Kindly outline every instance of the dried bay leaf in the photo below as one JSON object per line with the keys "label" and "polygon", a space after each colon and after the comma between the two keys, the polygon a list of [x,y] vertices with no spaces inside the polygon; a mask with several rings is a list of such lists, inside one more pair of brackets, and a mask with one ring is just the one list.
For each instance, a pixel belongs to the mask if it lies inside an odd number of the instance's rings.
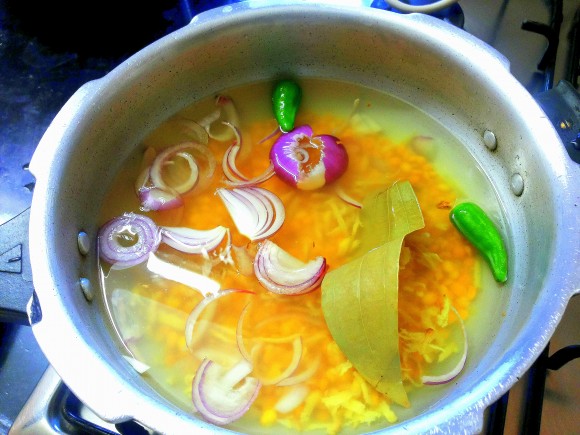
{"label": "dried bay leaf", "polygon": [[416,196],[410,183],[406,181],[396,183],[388,189],[372,195],[364,200],[360,218],[363,229],[361,240],[361,246],[359,252],[363,254],[376,247],[380,246],[389,241],[404,237],[408,234],[424,227],[424,220]]}
{"label": "dried bay leaf", "polygon": [[322,307],[327,325],[338,346],[362,376],[379,391],[401,406],[410,406],[402,381],[398,333],[398,283],[399,261],[403,239],[408,234],[425,226],[417,199],[409,182],[400,182],[364,201],[361,216],[363,231],[361,238],[362,254],[352,261],[326,274],[322,284]]}

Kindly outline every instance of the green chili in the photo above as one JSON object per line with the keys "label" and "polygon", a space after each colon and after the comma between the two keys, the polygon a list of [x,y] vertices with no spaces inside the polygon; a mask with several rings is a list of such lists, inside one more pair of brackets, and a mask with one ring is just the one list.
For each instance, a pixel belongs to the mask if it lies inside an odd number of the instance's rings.
{"label": "green chili", "polygon": [[482,254],[489,264],[493,275],[496,281],[504,283],[507,279],[507,252],[501,236],[496,226],[483,210],[478,205],[468,202],[457,204],[450,212],[450,219],[462,235]]}
{"label": "green chili", "polygon": [[294,127],[295,119],[301,100],[302,93],[298,84],[291,80],[283,80],[278,82],[274,90],[272,97],[273,108],[274,114],[281,128],[285,132],[290,132]]}

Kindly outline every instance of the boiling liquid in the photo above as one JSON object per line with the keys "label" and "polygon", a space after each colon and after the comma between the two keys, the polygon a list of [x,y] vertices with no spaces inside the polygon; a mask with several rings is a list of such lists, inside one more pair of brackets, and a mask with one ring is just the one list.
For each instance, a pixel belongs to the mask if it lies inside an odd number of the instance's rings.
{"label": "boiling liquid", "polygon": [[[462,200],[477,202],[501,223],[500,208],[489,181],[454,135],[415,107],[391,96],[349,84],[310,79],[300,80],[303,98],[296,125],[311,124],[315,134],[332,134],[340,137],[349,154],[349,168],[336,184],[316,191],[299,191],[274,177],[259,186],[278,194],[286,207],[286,220],[280,231],[269,239],[303,262],[323,255],[332,269],[353,259],[361,229],[358,220],[358,209],[341,200],[334,191],[337,185],[357,201],[402,179],[411,181],[424,215],[426,227],[406,237],[402,252],[399,291],[400,304],[399,327],[407,332],[421,332],[417,321],[423,310],[440,311],[445,294],[467,322],[470,346],[477,353],[477,344],[487,333],[471,320],[492,316],[496,286],[479,257],[448,221],[449,207]],[[195,328],[193,350],[187,349],[184,332],[187,316],[203,297],[190,287],[151,273],[144,264],[118,272],[102,267],[104,305],[123,352],[151,367],[142,376],[164,395],[189,412],[195,412],[191,399],[191,382],[202,359],[209,358],[228,368],[241,359],[236,340],[237,321],[246,308],[243,332],[245,346],[254,352],[254,376],[271,380],[289,365],[297,336],[302,342],[302,357],[294,375],[315,369],[315,375],[303,383],[310,391],[303,404],[288,414],[273,411],[277,401],[292,387],[263,386],[256,402],[242,419],[230,425],[231,429],[257,433],[303,429],[329,431],[364,432],[391,424],[395,414],[401,419],[415,415],[438,399],[445,387],[420,387],[417,380],[428,365],[415,355],[407,355],[401,341],[402,364],[412,406],[409,411],[388,403],[353,370],[329,335],[320,307],[320,290],[299,297],[280,296],[267,292],[253,276],[245,276],[236,265],[220,263],[209,265],[204,256],[182,254],[163,244],[155,255],[164,260],[210,277],[222,288],[250,289],[255,295],[236,293],[221,298],[207,307]],[[269,164],[268,155],[272,140],[258,143],[277,127],[271,112],[271,83],[261,83],[224,91],[234,101],[241,120],[243,146],[236,165],[249,178],[262,172]],[[142,213],[134,189],[146,146],[162,149],[191,139],[183,120],[202,118],[214,109],[214,100],[209,98],[190,107],[165,122],[144,141],[115,182],[101,215],[102,222],[126,212]],[[159,225],[209,229],[221,225],[231,229],[232,244],[243,250],[250,241],[239,233],[215,190],[224,186],[220,160],[231,142],[210,141],[209,147],[219,163],[211,183],[205,190],[185,196],[185,206],[177,210],[146,213]]]}

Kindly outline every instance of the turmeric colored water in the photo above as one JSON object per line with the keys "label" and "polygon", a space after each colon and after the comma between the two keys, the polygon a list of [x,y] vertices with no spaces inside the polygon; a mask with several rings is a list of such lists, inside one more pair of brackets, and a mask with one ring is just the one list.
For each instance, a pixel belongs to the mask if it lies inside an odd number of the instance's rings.
{"label": "turmeric colored water", "polygon": [[[281,296],[269,292],[260,285],[255,277],[242,274],[236,264],[213,264],[207,275],[225,288],[252,290],[253,294],[237,293],[222,297],[205,310],[194,331],[194,351],[186,347],[184,330],[187,316],[203,297],[199,293],[184,285],[150,274],[143,265],[128,270],[104,272],[104,297],[113,327],[122,342],[122,351],[151,367],[143,375],[152,385],[188,411],[195,412],[191,399],[191,382],[202,359],[208,357],[227,367],[242,359],[235,339],[238,322],[244,309],[242,335],[245,348],[253,356],[254,374],[267,383],[281,374],[292,360],[297,338],[302,344],[300,363],[292,375],[306,378],[299,385],[305,398],[300,405],[286,413],[275,411],[276,404],[298,386],[263,385],[250,411],[231,428],[255,433],[270,433],[288,428],[290,432],[319,429],[322,433],[337,433],[343,430],[361,432],[386,426],[397,421],[400,408],[391,404],[355,371],[334,342],[326,326],[320,306],[320,289],[301,296]],[[468,319],[480,285],[477,276],[479,260],[474,251],[449,222],[449,208],[466,194],[440,175],[431,162],[432,155],[416,144],[431,142],[416,135],[388,134],[361,125],[360,119],[320,112],[307,101],[296,122],[310,124],[316,134],[337,134],[349,153],[349,169],[336,184],[311,192],[299,191],[274,177],[259,186],[279,195],[286,208],[286,219],[281,229],[269,239],[303,262],[324,255],[331,270],[351,260],[361,231],[358,209],[340,199],[334,190],[337,186],[353,198],[362,201],[366,195],[387,188],[399,180],[410,180],[424,215],[425,228],[407,236],[401,253],[399,283],[399,325],[402,374],[412,400],[428,387],[421,386],[420,377],[429,371],[430,363],[458,358],[462,343],[450,338],[440,319],[451,303],[464,319]],[[185,206],[179,210],[147,213],[157,224],[207,229],[222,225],[230,229],[233,245],[252,253],[257,247],[240,234],[214,190],[225,185],[219,164],[229,144],[211,140],[208,145],[219,163],[211,184],[205,191],[185,196]],[[257,143],[274,129],[275,121],[266,115],[245,121],[242,109],[243,150],[237,166],[247,176],[259,175],[268,165],[268,155],[272,140]],[[142,149],[116,183],[102,217],[103,221],[124,211],[141,212],[131,187],[143,153]],[[203,258],[180,253],[162,244],[158,254],[168,260],[204,271]],[[175,143],[167,124],[150,136],[145,145],[161,149]],[[448,321],[451,326],[457,321],[450,314]],[[349,114],[352,103],[342,111]],[[375,102],[362,100],[368,107]]]}

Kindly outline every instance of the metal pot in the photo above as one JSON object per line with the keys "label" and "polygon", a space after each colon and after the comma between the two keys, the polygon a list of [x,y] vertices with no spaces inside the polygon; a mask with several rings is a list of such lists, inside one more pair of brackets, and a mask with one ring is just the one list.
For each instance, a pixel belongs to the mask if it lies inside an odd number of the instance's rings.
{"label": "metal pot", "polygon": [[[466,369],[457,383],[441,390],[437,400],[402,416],[403,421],[385,430],[411,432],[474,432],[481,431],[484,411],[519,379],[542,351],[556,327],[570,298],[580,291],[580,216],[578,212],[580,169],[570,160],[553,126],[538,105],[510,73],[504,57],[475,38],[440,21],[423,16],[403,16],[371,9],[305,3],[260,7],[253,3],[237,4],[203,13],[182,29],[143,49],[103,78],[83,85],[60,111],[42,139],[29,167],[37,179],[30,216],[30,250],[35,294],[29,306],[29,316],[35,336],[47,358],[76,396],[106,421],[117,422],[133,419],[161,433],[215,433],[217,428],[180,409],[156,393],[121,356],[106,327],[98,298],[92,298],[99,288],[95,242],[98,214],[111,181],[133,149],[163,120],[197,100],[233,86],[271,78],[284,73],[345,80],[387,92],[418,106],[453,132],[469,150],[493,184],[509,224],[510,280],[498,296],[498,305],[506,315],[488,321],[486,338],[473,344]],[[498,146],[491,151],[482,139],[486,131],[494,133]],[[87,232],[88,239],[79,238],[79,232]]]}

